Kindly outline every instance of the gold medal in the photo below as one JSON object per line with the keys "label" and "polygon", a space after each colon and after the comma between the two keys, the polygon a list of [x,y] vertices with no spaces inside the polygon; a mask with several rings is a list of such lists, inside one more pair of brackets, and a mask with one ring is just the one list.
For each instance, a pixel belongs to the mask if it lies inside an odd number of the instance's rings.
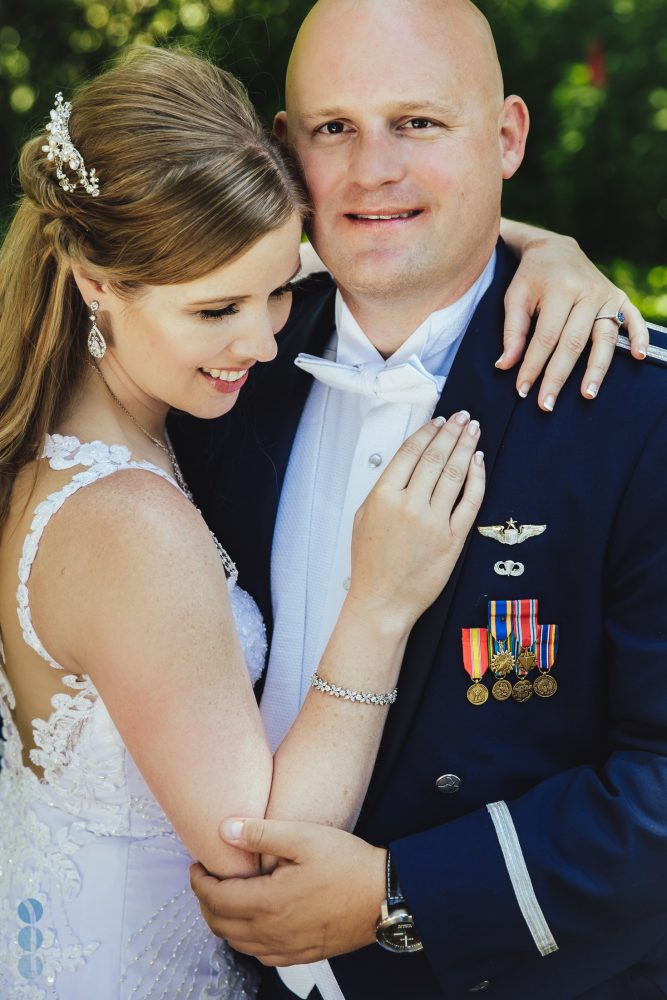
{"label": "gold medal", "polygon": [[474,683],[467,689],[467,698],[470,704],[477,706],[484,704],[488,699],[489,695],[488,690],[485,685],[480,682]]}
{"label": "gold medal", "polygon": [[523,647],[517,658],[517,662],[522,671],[527,674],[529,672],[537,665],[537,658],[535,653],[528,647]]}
{"label": "gold medal", "polygon": [[512,685],[508,680],[501,678],[495,682],[492,688],[492,694],[495,699],[502,702],[508,700],[512,695]]}
{"label": "gold medal", "polygon": [[532,697],[533,689],[531,682],[525,679],[520,679],[515,684],[512,690],[512,698],[519,703],[523,703],[527,701]]}
{"label": "gold medal", "polygon": [[542,698],[550,698],[556,693],[558,686],[556,679],[548,672],[542,672],[536,679],[533,684],[534,693]]}
{"label": "gold medal", "polygon": [[510,652],[501,650],[491,659],[490,667],[493,673],[499,678],[504,677],[514,669],[514,660]]}

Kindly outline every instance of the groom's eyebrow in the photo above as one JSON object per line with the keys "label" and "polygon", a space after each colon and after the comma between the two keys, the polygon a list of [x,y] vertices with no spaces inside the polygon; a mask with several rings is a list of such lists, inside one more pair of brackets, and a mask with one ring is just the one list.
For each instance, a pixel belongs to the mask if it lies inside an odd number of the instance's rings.
{"label": "groom's eyebrow", "polygon": [[[431,98],[423,99],[418,98],[394,102],[387,106],[387,110],[391,115],[408,113],[410,112],[421,115],[425,113],[442,115],[452,113],[458,110],[454,103],[443,101],[435,101]],[[341,107],[326,107],[315,111],[304,113],[299,116],[302,121],[308,122],[320,120],[329,120],[348,117],[350,114],[354,117],[355,112]]]}

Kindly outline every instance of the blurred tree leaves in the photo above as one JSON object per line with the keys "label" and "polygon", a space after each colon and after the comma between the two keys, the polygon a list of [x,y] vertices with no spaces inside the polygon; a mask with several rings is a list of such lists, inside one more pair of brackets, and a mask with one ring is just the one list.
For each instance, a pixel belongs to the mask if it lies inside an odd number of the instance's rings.
{"label": "blurred tree leaves", "polygon": [[[532,122],[528,153],[520,173],[506,188],[505,213],[570,233],[628,289],[649,316],[667,318],[667,3],[663,0],[477,0],[494,29],[509,91],[523,94],[531,110]],[[176,43],[194,46],[242,78],[267,123],[281,104],[282,82],[292,39],[312,0],[0,0],[0,110],[4,139],[0,152],[0,217],[6,217],[16,193],[15,173],[16,153],[24,138],[45,122],[56,90],[69,91],[126,45]]]}

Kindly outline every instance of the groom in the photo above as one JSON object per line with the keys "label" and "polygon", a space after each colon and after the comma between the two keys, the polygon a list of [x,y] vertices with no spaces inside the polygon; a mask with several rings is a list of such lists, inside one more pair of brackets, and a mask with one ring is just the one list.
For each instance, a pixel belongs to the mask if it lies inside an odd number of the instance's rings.
{"label": "groom", "polygon": [[[310,969],[287,970],[287,981],[300,996],[370,1000],[457,998],[486,990],[498,1000],[622,1000],[667,996],[667,474],[666,336],[652,330],[652,362],[639,367],[619,355],[593,408],[571,380],[560,393],[558,420],[519,400],[512,382],[493,367],[502,345],[503,301],[514,263],[498,236],[501,187],[522,162],[527,113],[519,98],[503,99],[501,77],[487,24],[468,0],[320,0],[300,34],[288,81],[288,110],[276,126],[300,162],[314,200],[313,242],[338,281],[316,276],[295,296],[293,315],[272,371],[260,373],[223,426],[192,429],[181,454],[207,520],[232,549],[247,587],[260,602],[275,636],[261,709],[274,745],[289,727],[348,582],[351,514],[387,463],[410,422],[413,406],[365,392],[353,375],[299,354],[380,368],[381,357],[410,364],[440,396],[435,413],[468,409],[480,422],[489,484],[481,516],[448,586],[413,630],[371,785],[354,835],[304,824],[247,821],[239,844],[295,860],[266,877],[218,883],[200,874],[192,880],[212,929],[268,964],[291,965],[339,955]],[[373,865],[381,886],[388,847],[392,884],[372,900],[354,889]],[[263,997],[290,996],[275,972],[267,969]],[[329,384],[340,375],[348,390]]]}

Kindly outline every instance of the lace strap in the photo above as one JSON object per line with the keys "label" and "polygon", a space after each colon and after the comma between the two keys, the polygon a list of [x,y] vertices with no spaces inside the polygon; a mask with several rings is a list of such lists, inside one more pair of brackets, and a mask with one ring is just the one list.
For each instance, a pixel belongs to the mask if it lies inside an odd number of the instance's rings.
{"label": "lace strap", "polygon": [[[52,516],[61,508],[65,501],[80,489],[123,469],[138,469],[151,472],[164,479],[180,491],[176,481],[159,467],[151,463],[130,460],[128,449],[118,449],[114,455],[110,446],[104,446],[107,450],[106,461],[99,461],[94,464],[85,461],[92,466],[76,474],[71,481],[40,503],[35,509],[29,533],[25,538],[18,569],[19,584],[17,590],[17,613],[25,642],[54,669],[63,670],[63,666],[50,656],[35,631],[32,620],[29,599],[28,581],[43,533]],[[52,458],[45,449],[42,457],[49,457],[52,467],[66,468],[73,464],[85,464],[73,461],[74,455],[65,463],[54,466]],[[47,438],[47,447],[58,437]],[[89,448],[84,445],[80,448]]]}

